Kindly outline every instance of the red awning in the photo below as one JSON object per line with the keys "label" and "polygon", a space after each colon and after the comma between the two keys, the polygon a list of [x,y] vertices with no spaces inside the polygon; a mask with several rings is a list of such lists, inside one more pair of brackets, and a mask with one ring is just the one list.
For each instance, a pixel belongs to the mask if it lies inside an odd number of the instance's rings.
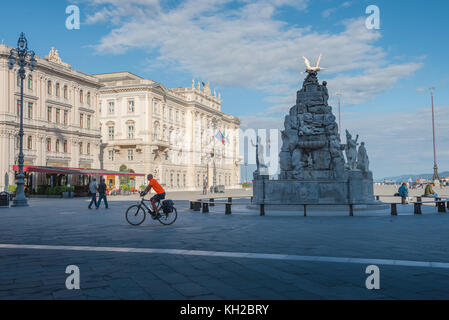
{"label": "red awning", "polygon": [[[129,173],[110,171],[101,169],[81,168],[72,168],[56,167],[34,166],[25,165],[23,168],[23,172],[28,172],[47,173],[51,174],[78,175],[105,176],[130,176],[134,177],[139,176],[145,176],[145,174]],[[14,164],[13,169],[14,171],[18,172],[18,166]]]}

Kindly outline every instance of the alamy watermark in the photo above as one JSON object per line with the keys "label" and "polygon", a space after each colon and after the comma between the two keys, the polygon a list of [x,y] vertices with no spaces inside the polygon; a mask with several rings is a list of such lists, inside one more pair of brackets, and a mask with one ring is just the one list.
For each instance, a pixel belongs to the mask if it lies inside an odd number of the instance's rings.
{"label": "alamy watermark", "polygon": [[80,270],[78,266],[74,265],[68,265],[66,269],[65,274],[71,274],[67,277],[65,285],[68,290],[79,290],[80,288]]}
{"label": "alamy watermark", "polygon": [[67,17],[65,25],[68,30],[79,30],[80,28],[80,10],[78,6],[74,5],[69,5],[66,9],[66,14],[70,15]]}
{"label": "alamy watermark", "polygon": [[366,9],[366,14],[369,14],[365,21],[366,28],[372,30],[372,29],[376,29],[376,30],[380,29],[380,10],[378,6],[374,5],[369,5]]}
{"label": "alamy watermark", "polygon": [[369,265],[366,269],[365,273],[369,275],[365,281],[365,285],[368,290],[379,290],[380,288],[380,270],[378,266],[374,265]]}

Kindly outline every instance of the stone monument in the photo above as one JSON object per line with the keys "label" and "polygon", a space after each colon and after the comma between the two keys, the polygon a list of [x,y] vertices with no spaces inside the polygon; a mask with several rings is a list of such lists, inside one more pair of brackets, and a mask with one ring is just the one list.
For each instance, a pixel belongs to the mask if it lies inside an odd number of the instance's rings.
{"label": "stone monument", "polygon": [[[269,180],[267,175],[262,175],[258,169],[254,176],[254,204],[374,204],[373,183],[373,176],[369,169],[369,163],[366,149],[363,141],[357,151],[358,134],[355,141],[350,133],[346,130],[346,144],[341,144],[336,118],[332,112],[332,107],[327,104],[329,96],[326,81],[319,83],[317,74],[323,68],[319,67],[320,56],[315,67],[311,67],[309,61],[305,58],[307,76],[304,81],[302,87],[297,93],[296,105],[292,107],[286,116],[282,133],[282,147],[280,153],[280,174],[278,180]],[[343,153],[345,150],[346,160]]]}

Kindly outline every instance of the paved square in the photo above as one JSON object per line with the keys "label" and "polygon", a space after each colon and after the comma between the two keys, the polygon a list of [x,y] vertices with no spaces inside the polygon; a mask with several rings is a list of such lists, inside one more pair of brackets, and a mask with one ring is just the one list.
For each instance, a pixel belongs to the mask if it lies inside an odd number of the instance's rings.
{"label": "paved square", "polygon": [[[179,214],[178,221],[172,226],[166,227],[148,218],[139,228],[127,224],[124,215],[126,208],[138,200],[132,197],[111,197],[110,202],[111,209],[87,210],[88,199],[31,199],[29,208],[0,209],[0,299],[445,299],[449,298],[449,255],[446,236],[449,231],[449,214],[437,214],[436,207],[426,206],[422,216],[413,216],[411,206],[399,206],[399,216],[392,218],[387,211],[370,216],[360,211],[353,217],[344,216],[306,217],[294,212],[279,216],[274,213],[261,217],[242,206],[234,206],[232,215],[224,215],[224,206],[213,206],[209,214],[190,211],[188,201],[178,199],[175,203]],[[365,286],[367,264],[377,264],[380,269],[380,290],[367,290]],[[81,290],[66,290],[67,265],[78,265],[81,275]]]}

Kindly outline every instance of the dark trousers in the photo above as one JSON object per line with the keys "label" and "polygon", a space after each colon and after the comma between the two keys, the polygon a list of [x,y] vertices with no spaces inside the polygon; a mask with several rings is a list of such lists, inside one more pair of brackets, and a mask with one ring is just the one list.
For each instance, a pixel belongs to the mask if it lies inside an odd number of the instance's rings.
{"label": "dark trousers", "polygon": [[108,207],[108,203],[106,194],[100,194],[99,197],[97,204],[97,208],[99,208],[101,204],[102,199],[104,200],[105,206],[107,209]]}
{"label": "dark trousers", "polygon": [[91,201],[88,207],[91,208],[93,204],[94,205],[97,206],[96,194],[93,194],[91,195],[92,197]]}

